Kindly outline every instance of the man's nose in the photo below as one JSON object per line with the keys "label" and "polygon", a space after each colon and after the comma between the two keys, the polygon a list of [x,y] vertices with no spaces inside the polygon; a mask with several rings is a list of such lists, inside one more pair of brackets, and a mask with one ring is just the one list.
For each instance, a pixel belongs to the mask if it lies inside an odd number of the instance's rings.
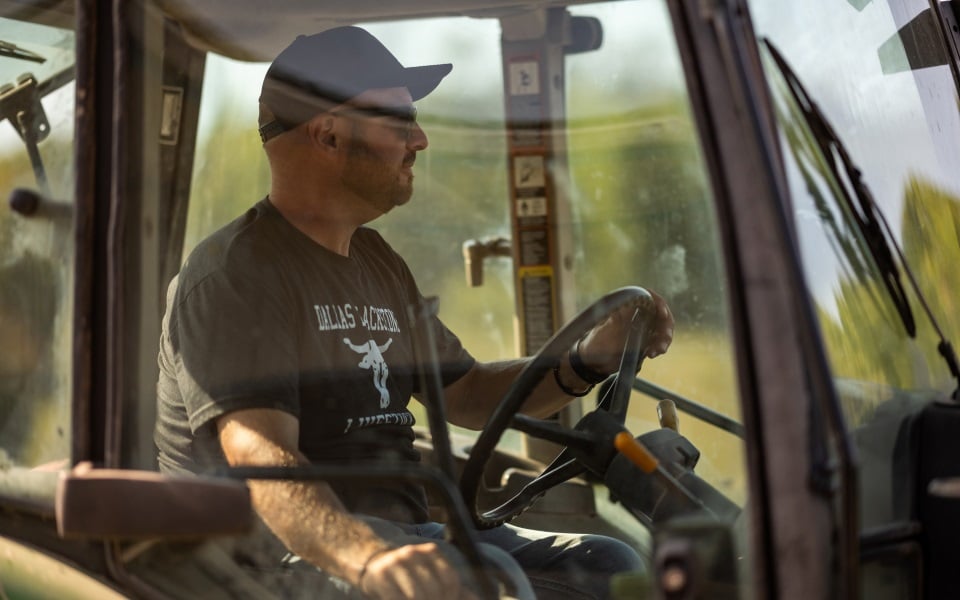
{"label": "man's nose", "polygon": [[410,127],[407,140],[407,147],[414,151],[420,151],[425,149],[428,145],[428,139],[426,134],[417,121],[410,124]]}

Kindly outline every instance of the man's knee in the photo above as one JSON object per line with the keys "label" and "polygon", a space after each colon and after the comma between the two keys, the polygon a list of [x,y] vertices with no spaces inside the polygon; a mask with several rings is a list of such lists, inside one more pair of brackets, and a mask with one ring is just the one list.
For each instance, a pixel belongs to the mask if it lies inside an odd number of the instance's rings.
{"label": "man's knee", "polygon": [[571,551],[579,556],[585,566],[593,570],[611,573],[615,573],[627,571],[637,571],[643,569],[643,561],[639,554],[629,545],[620,540],[611,537],[596,535],[583,535]]}

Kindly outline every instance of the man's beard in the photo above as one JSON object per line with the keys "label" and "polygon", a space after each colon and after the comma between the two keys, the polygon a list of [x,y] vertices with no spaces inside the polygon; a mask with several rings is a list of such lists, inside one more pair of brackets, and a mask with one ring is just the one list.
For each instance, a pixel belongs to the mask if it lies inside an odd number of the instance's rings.
{"label": "man's beard", "polygon": [[[342,178],[343,184],[374,208],[381,213],[387,213],[395,207],[405,204],[411,199],[413,188],[412,179],[403,178],[398,168],[390,168],[383,159],[364,141],[355,137],[350,140],[347,150],[347,168]],[[412,164],[412,155],[405,159],[403,165]]]}

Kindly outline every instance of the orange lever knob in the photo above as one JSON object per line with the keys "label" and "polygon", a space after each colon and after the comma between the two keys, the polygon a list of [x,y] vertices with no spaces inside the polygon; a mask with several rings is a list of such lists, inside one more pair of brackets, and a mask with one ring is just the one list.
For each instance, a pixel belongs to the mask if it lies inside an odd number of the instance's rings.
{"label": "orange lever knob", "polygon": [[650,474],[658,468],[659,464],[655,456],[652,454],[628,432],[622,431],[614,437],[614,445],[616,449],[630,460],[646,473]]}

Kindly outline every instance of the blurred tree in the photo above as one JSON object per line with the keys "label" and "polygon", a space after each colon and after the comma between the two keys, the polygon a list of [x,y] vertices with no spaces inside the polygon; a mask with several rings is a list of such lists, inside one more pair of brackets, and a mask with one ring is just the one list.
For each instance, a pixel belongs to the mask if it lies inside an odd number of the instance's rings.
{"label": "blurred tree", "polygon": [[[897,388],[950,387],[949,374],[937,350],[938,339],[923,310],[920,300],[909,286],[907,274],[901,269],[901,275],[917,325],[916,341],[910,340],[901,322],[891,318],[890,301],[884,294],[876,270],[871,268],[872,277],[843,281],[836,295],[839,314],[834,318],[821,309],[821,325],[833,366],[838,375],[864,381],[882,382]],[[915,176],[905,185],[901,237],[905,259],[923,295],[949,340],[957,331],[960,322],[955,291],[960,283],[960,199]]]}
{"label": "blurred tree", "polygon": [[266,195],[269,189],[269,169],[254,122],[247,126],[245,120],[229,109],[217,113],[216,121],[211,125],[209,134],[198,145],[191,188],[191,197],[183,258],[206,235],[237,217]]}
{"label": "blurred tree", "polygon": [[[902,242],[906,259],[916,278],[919,286],[945,336],[955,344],[960,327],[960,301],[956,292],[960,287],[960,198],[914,175],[908,180],[905,191],[905,200],[902,217]],[[936,348],[928,343],[921,348],[931,361],[938,361]],[[926,322],[920,306],[916,305],[915,311],[919,322]]]}
{"label": "blurred tree", "polygon": [[668,299],[676,319],[714,328],[724,324],[724,288],[720,270],[716,221],[693,125],[685,109],[685,99],[678,96],[669,101],[603,119],[571,122],[570,160],[576,205],[581,218],[582,252],[578,257],[585,290],[593,294],[624,285],[642,285],[656,289]]}

